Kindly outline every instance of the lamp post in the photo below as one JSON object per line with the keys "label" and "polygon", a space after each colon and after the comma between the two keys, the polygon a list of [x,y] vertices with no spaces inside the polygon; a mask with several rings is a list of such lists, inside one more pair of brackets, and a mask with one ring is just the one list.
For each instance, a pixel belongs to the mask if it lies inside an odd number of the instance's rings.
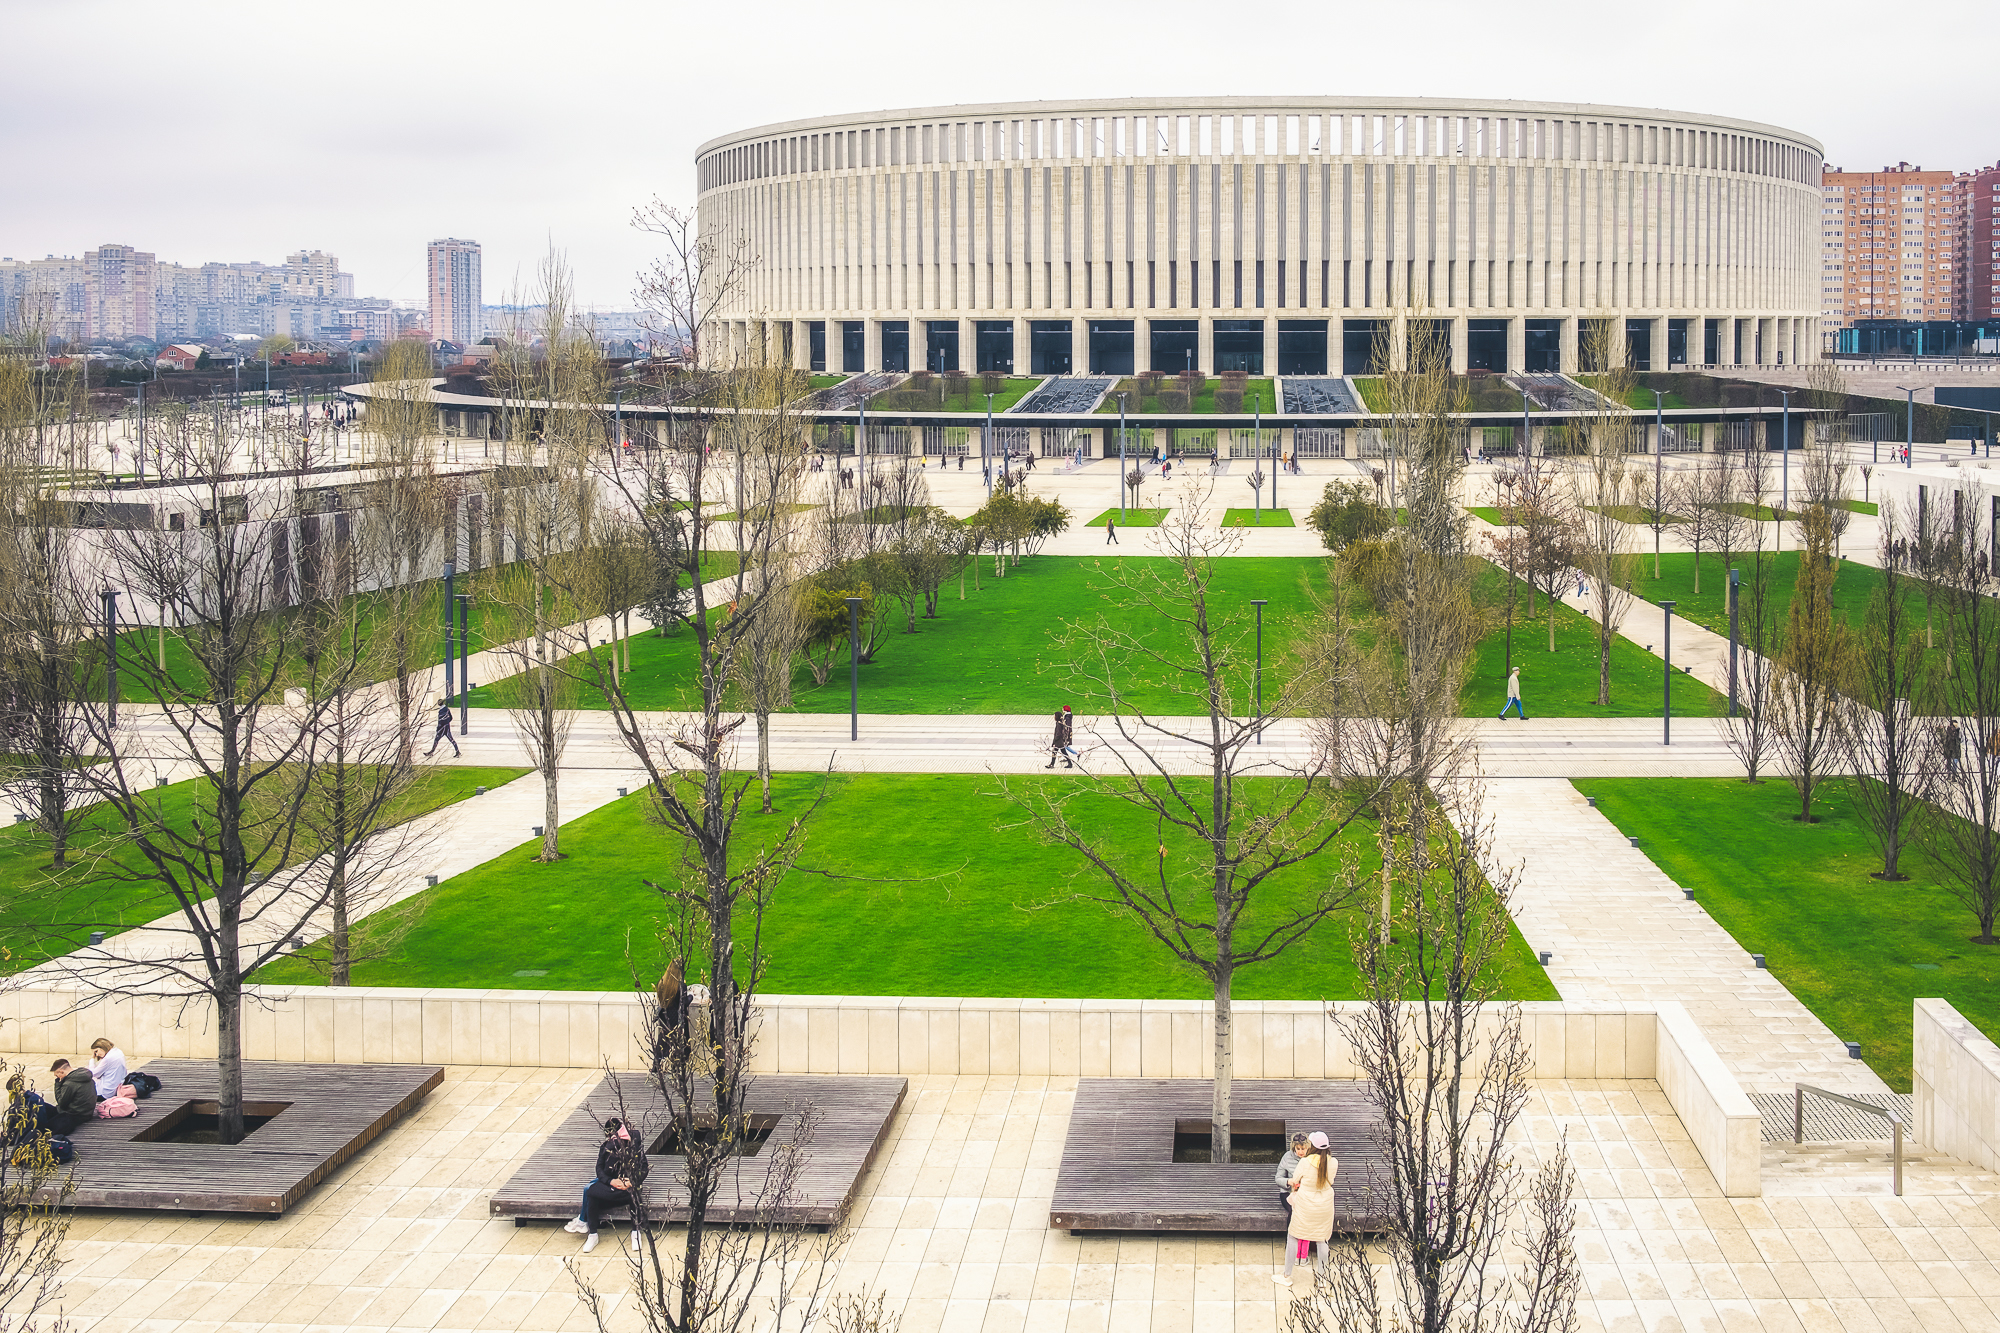
{"label": "lamp post", "polygon": [[1729,645],[1729,717],[1738,716],[1738,704],[1739,604],[1740,578],[1738,568],[1730,567],[1728,581],[1728,607],[1730,624]]}
{"label": "lamp post", "polygon": [[1783,400],[1782,434],[1781,439],[1781,502],[1776,541],[1776,549],[1782,550],[1783,532],[1783,523],[1789,512],[1789,456],[1791,444],[1789,426],[1789,399],[1796,390],[1776,390]]}
{"label": "lamp post", "polygon": [[[866,508],[865,450],[865,404],[867,395],[863,393],[857,400],[857,430],[855,440],[856,466],[857,508]],[[739,483],[739,515],[741,508],[740,487]],[[739,522],[739,535],[742,530]]]}
{"label": "lamp post", "polygon": [[982,438],[982,470],[985,476],[987,497],[990,501],[992,489],[992,477],[990,461],[991,453],[991,440],[993,428],[992,419],[992,405],[994,393],[986,393],[987,409],[985,428]]}
{"label": "lamp post", "polygon": [[456,603],[454,584],[456,570],[454,559],[447,559],[444,566],[445,593],[444,616],[445,633],[444,644],[445,687],[444,693],[448,705],[455,692],[454,685],[454,614]]}
{"label": "lamp post", "polygon": [[1125,429],[1127,393],[1122,392],[1118,395],[1119,401],[1119,446],[1120,468],[1118,477],[1120,494],[1119,522],[1122,526],[1126,520],[1126,509],[1125,500],[1128,487],[1127,472],[1126,427]]}
{"label": "lamp post", "polygon": [[1256,743],[1261,745],[1263,736],[1263,714],[1261,693],[1262,677],[1262,625],[1264,609],[1269,599],[1252,599],[1252,604],[1256,609],[1256,665],[1254,679],[1254,692],[1256,715],[1259,724],[1256,735]]}
{"label": "lamp post", "polygon": [[1663,634],[1664,661],[1663,676],[1663,745],[1670,745],[1671,711],[1671,624],[1673,611],[1677,603],[1673,600],[1664,600],[1660,603],[1664,619]]}
{"label": "lamp post", "polygon": [[858,740],[858,609],[861,601],[860,597],[844,597],[850,616],[850,740]]}
{"label": "lamp post", "polygon": [[1663,391],[1649,390],[1656,397],[1656,429],[1655,452],[1656,461],[1655,500],[1652,525],[1655,533],[1655,578],[1660,577],[1660,564],[1663,523],[1663,457],[1664,443],[1663,420]]}
{"label": "lamp post", "polygon": [[455,598],[458,610],[459,632],[458,636],[459,658],[459,731],[461,736],[469,734],[468,696],[471,685],[469,678],[469,594],[457,594]]}
{"label": "lamp post", "polygon": [[102,593],[106,655],[106,689],[108,709],[107,718],[110,725],[115,727],[117,722],[118,686],[117,673],[116,604],[117,592],[107,586]]}
{"label": "lamp post", "polygon": [[[614,431],[616,438],[614,446],[614,457],[622,457],[624,449],[624,437],[622,427],[622,399],[623,389],[614,390]],[[738,507],[740,512],[740,500]]]}
{"label": "lamp post", "polygon": [[1895,386],[1898,390],[1906,392],[1906,444],[1904,460],[1907,469],[1912,466],[1914,435],[1914,394],[1917,389],[1907,386]]}

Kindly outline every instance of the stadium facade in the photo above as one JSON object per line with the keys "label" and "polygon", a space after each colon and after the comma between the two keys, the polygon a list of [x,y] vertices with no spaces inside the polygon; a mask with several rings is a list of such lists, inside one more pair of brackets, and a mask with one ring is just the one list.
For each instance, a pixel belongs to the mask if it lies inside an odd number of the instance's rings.
{"label": "stadium facade", "polygon": [[1127,374],[1149,370],[1333,376],[1368,370],[1373,348],[1398,356],[1414,320],[1449,336],[1457,369],[1528,373],[1584,369],[1605,336],[1622,340],[1637,368],[1792,363],[1817,356],[1821,145],[1796,131],[1727,118],[1621,107],[1528,102],[1310,97],[995,103],[835,116],[757,127],[711,140],[698,151],[699,224],[717,247],[710,353],[834,372],[936,370]]}

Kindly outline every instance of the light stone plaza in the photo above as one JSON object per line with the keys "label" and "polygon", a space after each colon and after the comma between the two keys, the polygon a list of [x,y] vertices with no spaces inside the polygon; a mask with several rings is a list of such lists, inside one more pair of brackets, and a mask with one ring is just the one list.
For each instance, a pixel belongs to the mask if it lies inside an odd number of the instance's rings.
{"label": "light stone plaza", "polygon": [[[390,354],[302,426],[235,436],[221,407],[107,426],[156,480],[98,483],[60,523],[90,575],[75,720],[80,804],[115,816],[10,947],[0,1046],[58,1112],[51,1067],[106,1039],[164,1083],[128,1117],[69,1123],[75,1163],[53,1168],[9,1106],[15,1217],[65,1216],[56,1302],[74,1330],[724,1330],[734,1333],[1270,1333],[1367,1327],[1363,1288],[1404,1328],[1413,1255],[1476,1268],[1437,1333],[2000,1333],[2000,946],[1991,942],[2000,846],[2000,488],[1989,469],[1994,357],[1850,365],[1822,358],[1820,143],[1796,131],[1715,116],[1567,103],[1223,97],[949,106],[790,121],[711,138],[698,152],[673,364],[570,358],[560,317],[451,366]],[[263,617],[249,722],[214,679],[233,568]],[[265,765],[248,854],[212,833],[242,736]],[[6,786],[14,870],[47,862],[48,798],[26,779]],[[692,1207],[705,1198],[704,1293],[722,1315],[673,1324]],[[366,835],[300,792],[331,751]],[[344,651],[402,616],[428,646],[396,659]],[[1333,1160],[1331,1237],[1306,1223],[1315,1159]],[[229,1045],[240,1043],[240,1142],[229,1130]],[[1453,1159],[1425,1123],[1474,1145]]]}

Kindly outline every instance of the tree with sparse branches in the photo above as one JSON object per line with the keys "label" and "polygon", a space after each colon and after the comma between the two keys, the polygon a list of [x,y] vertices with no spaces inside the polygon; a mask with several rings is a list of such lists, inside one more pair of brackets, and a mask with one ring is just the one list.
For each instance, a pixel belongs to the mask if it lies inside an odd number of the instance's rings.
{"label": "tree with sparse branches", "polygon": [[1635,420],[1625,401],[1635,380],[1623,340],[1616,336],[1613,321],[1599,320],[1586,331],[1587,359],[1601,368],[1596,377],[1589,416],[1582,429],[1583,453],[1570,475],[1575,499],[1577,565],[1589,590],[1596,627],[1598,670],[1597,706],[1611,705],[1611,650],[1619,627],[1633,599],[1623,588],[1630,571],[1629,530],[1620,515],[1630,476],[1628,445],[1633,438]]}
{"label": "tree with sparse branches", "polygon": [[1855,644],[1852,701],[1845,731],[1847,764],[1854,776],[1855,807],[1877,843],[1882,865],[1873,877],[1887,881],[1907,880],[1900,859],[1915,835],[1917,818],[1929,800],[1933,769],[1926,762],[1922,726],[1912,715],[1912,703],[1925,695],[1925,650],[1916,626],[1916,595],[1906,563],[1896,555],[1909,518],[1900,505],[1884,504],[1879,541],[1880,573]]}
{"label": "tree with sparse branches", "polygon": [[1800,822],[1814,823],[1813,799],[1830,768],[1843,753],[1849,713],[1851,646],[1846,627],[1836,616],[1831,602],[1835,573],[1832,553],[1832,526],[1822,508],[1810,509],[1800,525],[1804,543],[1799,553],[1799,570],[1789,613],[1789,626],[1771,678],[1771,705],[1777,746],[1801,801]]}

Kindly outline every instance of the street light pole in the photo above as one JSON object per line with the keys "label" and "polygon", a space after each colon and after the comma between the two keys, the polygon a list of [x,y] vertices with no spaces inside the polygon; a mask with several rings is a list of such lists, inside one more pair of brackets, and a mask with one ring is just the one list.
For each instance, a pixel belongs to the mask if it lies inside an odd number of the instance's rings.
{"label": "street light pole", "polygon": [[1665,400],[1658,389],[1650,389],[1653,399],[1653,578],[1660,578],[1660,531],[1667,525],[1660,520],[1664,511],[1661,496],[1662,473],[1667,453],[1667,430],[1665,414],[1661,410],[1661,405]]}
{"label": "street light pole", "polygon": [[861,601],[860,597],[844,597],[850,616],[850,740],[858,740],[858,609]]}
{"label": "street light pole", "polygon": [[[866,510],[865,447],[865,403],[867,394],[862,394],[857,401],[857,431],[855,440],[856,466],[857,508]],[[741,511],[740,484],[739,486],[739,520]]]}
{"label": "street light pole", "polygon": [[471,686],[469,678],[469,594],[456,594],[459,626],[458,642],[459,654],[459,730],[461,737],[469,733],[468,697]]}
{"label": "street light pole", "polygon": [[1906,444],[1904,460],[1907,469],[1912,466],[1914,435],[1914,396],[1915,388],[1904,386],[1894,386],[1900,390],[1906,392]]}
{"label": "street light pole", "polygon": [[985,476],[987,497],[990,501],[992,491],[991,442],[993,428],[992,419],[992,405],[994,394],[986,393],[987,409],[985,428],[982,438],[982,470]]}
{"label": "street light pole", "polygon": [[1789,425],[1789,399],[1796,390],[1776,390],[1783,400],[1782,434],[1781,441],[1781,502],[1776,541],[1776,549],[1782,550],[1783,534],[1783,524],[1789,513],[1789,456],[1791,449]]}
{"label": "street light pole", "polygon": [[445,632],[444,647],[445,687],[444,693],[447,707],[451,698],[455,693],[454,684],[454,614],[456,607],[454,584],[456,568],[454,559],[447,559],[444,566],[445,594],[444,611]]}
{"label": "street light pole", "polygon": [[1729,643],[1729,716],[1733,718],[1738,715],[1739,600],[1740,580],[1738,568],[1730,567],[1728,574],[1728,607],[1730,624]]}
{"label": "street light pole", "polygon": [[1256,735],[1256,743],[1261,746],[1263,737],[1262,678],[1262,626],[1264,609],[1269,599],[1252,599],[1252,604],[1256,609],[1256,667],[1254,679],[1255,704],[1258,727]]}
{"label": "street light pole", "polygon": [[1664,600],[1660,603],[1664,614],[1663,732],[1663,745],[1670,745],[1671,711],[1671,624],[1674,609],[1677,604],[1675,600]]}
{"label": "street light pole", "polygon": [[1119,446],[1120,468],[1118,480],[1120,493],[1119,521],[1122,526],[1126,520],[1126,509],[1125,500],[1128,487],[1127,474],[1126,429],[1125,425],[1127,394],[1120,392],[1119,396]]}

